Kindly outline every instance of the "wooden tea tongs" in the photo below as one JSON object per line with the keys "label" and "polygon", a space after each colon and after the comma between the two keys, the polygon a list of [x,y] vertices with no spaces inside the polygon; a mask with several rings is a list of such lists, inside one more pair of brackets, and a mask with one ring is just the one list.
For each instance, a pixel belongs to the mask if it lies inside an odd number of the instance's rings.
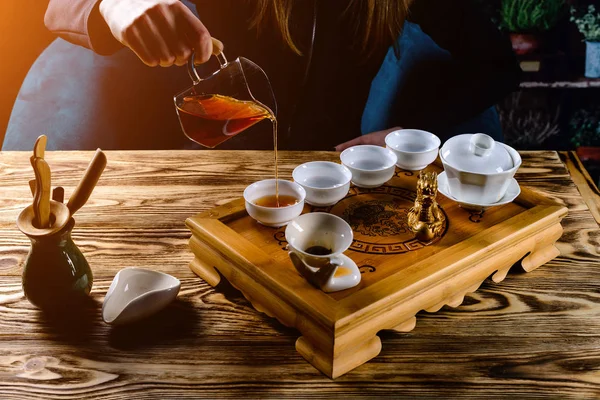
{"label": "wooden tea tongs", "polygon": [[63,204],[57,201],[50,200],[51,182],[51,173],[49,165],[44,159],[47,140],[45,135],[41,135],[36,141],[30,161],[34,171],[35,179],[29,181],[30,188],[34,197],[32,204],[24,209],[19,215],[17,219],[17,225],[21,231],[32,237],[36,237],[40,238],[52,235],[61,230],[68,222],[70,217],[68,208]]}
{"label": "wooden tea tongs", "polygon": [[29,182],[30,188],[34,185],[35,189],[33,201],[33,209],[35,221],[39,228],[44,229],[50,227],[50,201],[51,173],[50,168],[44,158],[47,139],[45,135],[41,135],[36,141],[34,148],[34,153],[30,160],[35,176],[35,180]]}
{"label": "wooden tea tongs", "polygon": [[[35,170],[33,158],[39,158],[44,159],[45,155],[45,150],[47,142],[47,138],[45,135],[41,135],[36,141],[34,148],[34,156],[30,159],[35,173]],[[60,186],[56,186],[52,191],[52,199],[62,203],[64,200],[64,188]],[[33,179],[29,181],[30,190],[31,190],[32,196],[35,196],[37,183],[37,179]]]}

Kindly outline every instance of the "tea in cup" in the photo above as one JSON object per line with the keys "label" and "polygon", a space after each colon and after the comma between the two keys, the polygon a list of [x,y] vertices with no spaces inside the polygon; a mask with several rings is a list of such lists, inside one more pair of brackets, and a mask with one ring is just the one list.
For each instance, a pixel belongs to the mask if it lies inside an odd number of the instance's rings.
{"label": "tea in cup", "polygon": [[271,227],[280,227],[287,224],[302,213],[306,192],[301,186],[294,182],[284,180],[268,179],[251,184],[244,190],[245,207],[249,215],[254,219],[263,225]]}
{"label": "tea in cup", "polygon": [[360,272],[356,264],[348,257],[342,254],[349,248],[353,240],[353,233],[351,228],[345,220],[332,214],[315,212],[302,215],[294,220],[286,227],[285,236],[289,245],[290,257],[299,273],[316,286],[327,292],[332,292],[346,289],[356,286],[361,280]]}

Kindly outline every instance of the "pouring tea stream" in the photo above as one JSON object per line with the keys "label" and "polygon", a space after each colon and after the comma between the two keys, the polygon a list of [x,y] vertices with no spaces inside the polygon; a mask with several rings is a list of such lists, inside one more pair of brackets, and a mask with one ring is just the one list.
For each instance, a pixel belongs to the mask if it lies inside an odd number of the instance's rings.
{"label": "pouring tea stream", "polygon": [[[194,85],[173,97],[180,124],[185,135],[191,140],[205,147],[213,148],[230,139],[263,120],[269,120],[273,126],[274,159],[275,165],[275,178],[278,183],[277,124],[277,107],[275,97],[268,76],[258,65],[242,56],[233,61],[226,61],[222,43],[213,38],[213,54],[219,63],[219,69],[204,78],[200,77],[195,67],[193,53],[188,62],[188,73]],[[274,194],[278,200],[279,188],[277,184]]]}

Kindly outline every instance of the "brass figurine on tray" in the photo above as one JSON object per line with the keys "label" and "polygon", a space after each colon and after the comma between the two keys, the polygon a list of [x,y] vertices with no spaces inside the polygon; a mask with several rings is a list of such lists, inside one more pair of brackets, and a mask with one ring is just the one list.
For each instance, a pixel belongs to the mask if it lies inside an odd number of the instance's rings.
{"label": "brass figurine on tray", "polygon": [[428,242],[441,235],[443,231],[443,227],[445,220],[445,216],[437,204],[436,197],[438,188],[437,181],[437,173],[420,171],[417,185],[417,195],[414,206],[408,211],[408,226],[414,232],[417,239],[423,242]]}

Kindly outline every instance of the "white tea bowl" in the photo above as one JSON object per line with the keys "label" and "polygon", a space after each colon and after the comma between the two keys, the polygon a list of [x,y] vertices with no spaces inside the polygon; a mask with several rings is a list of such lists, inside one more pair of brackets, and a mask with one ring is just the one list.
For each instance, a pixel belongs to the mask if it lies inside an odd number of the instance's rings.
{"label": "white tea bowl", "polygon": [[292,174],[293,179],[305,189],[306,193],[306,203],[320,207],[330,206],[335,204],[346,196],[349,190],[352,174],[349,169],[342,165],[336,163],[324,161],[316,161],[302,164],[295,168]]}
{"label": "white tea bowl", "polygon": [[358,145],[347,149],[342,152],[340,156],[342,164],[348,168],[352,174],[352,183],[361,188],[372,188],[379,187],[392,178],[395,172],[397,157],[395,153],[391,150],[383,147],[372,145]]}
{"label": "white tea bowl", "polygon": [[424,169],[436,159],[438,154],[438,150],[441,143],[440,139],[432,133],[426,131],[413,129],[404,129],[394,131],[388,134],[385,139],[386,146],[394,152],[398,159],[396,165],[405,170],[416,171]]}
{"label": "white tea bowl", "polygon": [[[360,271],[354,262],[342,253],[349,248],[353,240],[353,232],[350,226],[346,221],[339,217],[328,213],[316,212],[304,214],[295,219],[286,227],[285,236],[289,246],[290,256],[297,270],[308,279],[319,273],[320,269],[332,266],[336,269],[344,268],[347,272],[338,276],[334,273],[324,282],[319,282],[321,289],[327,292],[332,292],[346,289],[356,286],[361,280]],[[330,251],[327,255],[311,254],[308,250],[316,245]]]}
{"label": "white tea bowl", "polygon": [[488,135],[479,134],[464,134],[453,137],[446,142],[440,151],[440,157],[447,176],[449,193],[460,202],[478,204],[492,204],[497,202],[505,195],[513,177],[521,164],[521,158],[518,152],[509,146],[496,141]]}
{"label": "white tea bowl", "polygon": [[245,207],[249,215],[258,222],[265,226],[274,227],[280,227],[286,225],[292,220],[297,217],[302,213],[306,196],[306,192],[304,188],[297,183],[285,180],[278,180],[278,185],[279,195],[284,196],[291,196],[297,199],[297,203],[292,205],[281,207],[267,207],[255,204],[260,199],[267,196],[272,196],[276,194],[276,179],[269,179],[256,182],[246,187],[243,196],[245,200]]}
{"label": "white tea bowl", "polygon": [[173,276],[160,272],[146,269],[130,267],[122,269],[117,273],[110,286],[104,300],[102,310],[102,318],[107,324],[120,325],[133,322],[147,317],[163,309],[176,298],[180,288],[180,281]]}

